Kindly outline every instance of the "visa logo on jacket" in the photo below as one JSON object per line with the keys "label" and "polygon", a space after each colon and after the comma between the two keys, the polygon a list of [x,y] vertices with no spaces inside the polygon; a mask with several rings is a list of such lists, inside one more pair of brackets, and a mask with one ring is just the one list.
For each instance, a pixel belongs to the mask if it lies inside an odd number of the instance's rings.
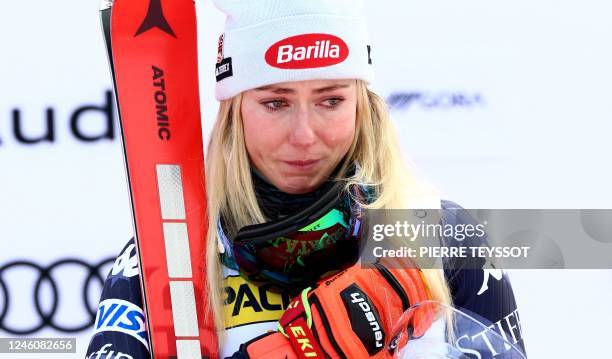
{"label": "visa logo on jacket", "polygon": [[120,332],[131,336],[139,341],[148,349],[147,336],[145,326],[145,317],[141,308],[134,304],[128,301],[116,299],[108,299],[100,302],[94,326],[96,333],[108,331]]}

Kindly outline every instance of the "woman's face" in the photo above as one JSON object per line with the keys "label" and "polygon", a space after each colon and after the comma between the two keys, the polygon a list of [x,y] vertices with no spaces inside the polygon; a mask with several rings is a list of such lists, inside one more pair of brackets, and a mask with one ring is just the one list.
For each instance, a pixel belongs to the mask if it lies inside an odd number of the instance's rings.
{"label": "woman's face", "polygon": [[326,180],[348,151],[355,135],[357,89],[355,80],[311,80],[305,81],[281,83],[254,89],[244,92],[241,106],[246,146],[250,159],[257,169],[281,191],[294,194],[306,193],[314,190]]}

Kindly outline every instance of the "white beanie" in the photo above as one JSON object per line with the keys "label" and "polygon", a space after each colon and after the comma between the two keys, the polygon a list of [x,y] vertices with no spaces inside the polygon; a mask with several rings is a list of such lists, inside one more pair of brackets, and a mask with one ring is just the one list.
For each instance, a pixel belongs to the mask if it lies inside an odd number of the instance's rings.
{"label": "white beanie", "polygon": [[216,99],[221,100],[230,98],[245,90],[282,82],[321,79],[362,79],[369,83],[374,79],[365,17],[363,11],[363,0],[215,0],[215,5],[227,15],[224,34],[219,37],[219,51],[216,67]]}

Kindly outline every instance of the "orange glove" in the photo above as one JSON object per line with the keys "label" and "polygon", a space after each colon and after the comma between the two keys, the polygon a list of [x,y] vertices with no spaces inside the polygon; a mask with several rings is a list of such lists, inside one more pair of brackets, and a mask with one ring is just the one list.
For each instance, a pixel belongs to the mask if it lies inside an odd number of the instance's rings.
{"label": "orange glove", "polygon": [[[320,281],[315,289],[306,288],[299,297],[294,298],[279,321],[279,332],[265,334],[242,345],[240,350],[249,358],[284,358],[288,359],[321,358],[382,358],[391,357],[395,349],[403,347],[406,342],[389,344],[392,327],[411,305],[430,298],[419,269],[391,268],[377,263],[366,269],[357,264],[337,274]],[[434,319],[434,313],[430,311],[420,311],[413,319],[412,336],[419,337],[429,328]]]}

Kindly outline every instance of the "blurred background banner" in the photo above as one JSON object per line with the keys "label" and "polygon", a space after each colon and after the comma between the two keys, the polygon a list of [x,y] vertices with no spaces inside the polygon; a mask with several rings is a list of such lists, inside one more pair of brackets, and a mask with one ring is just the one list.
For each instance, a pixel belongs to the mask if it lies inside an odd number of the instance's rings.
{"label": "blurred background banner", "polygon": [[[612,32],[612,4],[604,1],[536,1],[493,2],[482,0],[450,1],[380,1],[367,1],[373,60],[377,75],[372,87],[388,101],[407,158],[413,162],[421,175],[441,190],[443,196],[467,208],[611,208],[612,200],[611,134]],[[0,307],[0,337],[77,337],[77,357],[82,357],[88,343],[102,283],[122,247],[132,235],[131,215],[110,75],[100,26],[97,0],[58,0],[51,1],[14,1],[5,3],[0,14]],[[611,271],[516,271],[509,273],[515,288],[527,350],[532,358],[593,357],[603,352],[607,341],[605,322],[612,318],[612,282]],[[223,18],[209,0],[197,1],[199,21],[200,73],[203,131],[206,139],[216,115],[213,72],[218,35],[223,31]],[[570,327],[573,340],[560,347],[557,339],[567,335]]]}

